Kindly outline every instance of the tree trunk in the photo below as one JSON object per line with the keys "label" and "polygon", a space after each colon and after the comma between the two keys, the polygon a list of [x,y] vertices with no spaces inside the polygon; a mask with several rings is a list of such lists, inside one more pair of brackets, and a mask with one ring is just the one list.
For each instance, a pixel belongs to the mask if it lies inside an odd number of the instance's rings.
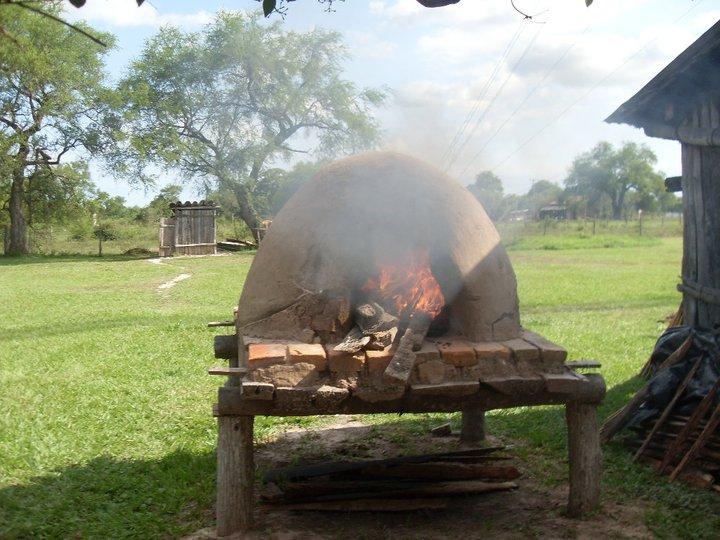
{"label": "tree trunk", "polygon": [[23,206],[24,194],[24,178],[22,168],[17,168],[13,173],[13,178],[9,203],[10,222],[9,239],[8,249],[5,254],[12,255],[28,254],[27,227],[25,219]]}
{"label": "tree trunk", "polygon": [[251,202],[249,196],[247,189],[244,185],[235,185],[234,190],[235,196],[238,204],[240,216],[250,230],[257,245],[259,245],[260,239],[259,230],[260,224],[258,215]]}

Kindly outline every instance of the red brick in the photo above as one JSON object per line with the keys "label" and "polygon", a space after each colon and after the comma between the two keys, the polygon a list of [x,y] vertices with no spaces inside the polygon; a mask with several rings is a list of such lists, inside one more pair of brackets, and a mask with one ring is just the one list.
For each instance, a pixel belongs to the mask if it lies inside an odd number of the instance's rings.
{"label": "red brick", "polygon": [[358,372],[363,369],[365,362],[365,353],[361,351],[361,352],[353,354],[340,351],[334,351],[331,344],[327,349],[327,358],[330,371],[337,372]]}
{"label": "red brick", "polygon": [[314,364],[319,371],[324,371],[327,367],[327,360],[325,350],[321,344],[290,344],[288,347],[288,360],[290,364],[293,364],[301,362]]}
{"label": "red brick", "polygon": [[248,347],[248,365],[250,369],[254,369],[271,365],[285,363],[286,357],[287,346],[283,344],[250,344]]}
{"label": "red brick", "polygon": [[487,360],[508,359],[510,358],[511,352],[508,348],[499,343],[493,342],[485,342],[481,343],[472,344],[477,357],[480,362]]}
{"label": "red brick", "polygon": [[467,342],[461,341],[448,341],[444,342],[438,343],[438,347],[442,360],[449,364],[458,367],[465,367],[477,364],[477,360],[474,349]]}
{"label": "red brick", "polygon": [[379,351],[371,350],[366,350],[366,364],[370,373],[374,373],[378,372],[380,373],[384,372],[391,360],[394,354],[394,349],[388,348]]}
{"label": "red brick", "polygon": [[419,364],[423,363],[427,361],[438,360],[440,359],[440,354],[437,346],[434,342],[425,341],[422,345],[421,349],[415,353],[416,355],[416,363]]}

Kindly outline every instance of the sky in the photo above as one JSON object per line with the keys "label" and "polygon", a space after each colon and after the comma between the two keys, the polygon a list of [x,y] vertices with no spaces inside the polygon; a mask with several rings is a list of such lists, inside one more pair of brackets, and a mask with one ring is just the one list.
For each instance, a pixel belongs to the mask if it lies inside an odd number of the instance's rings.
{"label": "sky", "polygon": [[[471,183],[478,172],[490,169],[502,179],[507,193],[526,193],[534,180],[545,179],[562,183],[574,157],[603,140],[619,145],[628,140],[648,144],[658,156],[657,167],[669,176],[680,174],[680,150],[678,142],[647,138],[640,129],[607,123],[603,120],[720,18],[720,0],[596,0],[587,8],[584,0],[514,0],[517,7],[534,18],[527,20],[513,9],[510,0],[462,0],[456,5],[433,9],[422,8],[415,0],[335,0],[329,13],[318,0],[300,0],[290,3],[285,19],[272,15],[290,30],[305,31],[322,26],[342,33],[352,55],[346,62],[346,77],[361,87],[385,87],[390,94],[387,103],[375,112],[384,132],[383,147],[419,157],[449,172],[463,184]],[[261,10],[255,0],[195,1],[150,0],[138,8],[134,0],[90,0],[79,11],[68,4],[67,15],[70,20],[84,19],[95,28],[117,35],[117,47],[108,54],[108,70],[112,78],[119,78],[147,40],[163,25],[174,25],[188,31],[201,31],[219,10]],[[172,172],[162,176],[155,189],[132,188],[93,165],[93,180],[105,191],[125,197],[129,204],[145,204],[164,183],[186,183]],[[185,198],[197,197],[190,185],[183,194]]]}

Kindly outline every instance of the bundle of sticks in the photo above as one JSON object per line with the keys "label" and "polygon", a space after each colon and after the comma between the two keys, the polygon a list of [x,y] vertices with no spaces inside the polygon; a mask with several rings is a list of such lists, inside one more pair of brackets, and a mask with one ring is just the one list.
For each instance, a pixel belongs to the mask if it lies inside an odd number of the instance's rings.
{"label": "bundle of sticks", "polygon": [[334,462],[272,470],[265,474],[266,487],[261,494],[262,502],[269,508],[288,510],[338,511],[374,511],[391,512],[442,508],[447,506],[449,497],[509,490],[517,488],[516,480],[520,475],[518,469],[506,463],[511,457],[498,453],[505,447],[492,447],[471,450],[411,456],[377,460]]}

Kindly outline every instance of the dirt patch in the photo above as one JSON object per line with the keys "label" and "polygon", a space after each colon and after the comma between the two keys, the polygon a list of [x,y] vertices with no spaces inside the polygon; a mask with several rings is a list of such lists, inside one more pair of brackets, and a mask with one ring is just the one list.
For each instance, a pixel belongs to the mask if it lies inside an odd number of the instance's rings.
{"label": "dirt patch", "polygon": [[169,289],[173,287],[178,283],[185,280],[190,278],[192,274],[183,273],[170,280],[159,285],[157,288],[158,291],[161,291]]}
{"label": "dirt patch", "polygon": [[[519,490],[455,498],[448,509],[399,513],[342,513],[274,511],[258,508],[255,515],[257,524],[255,530],[237,538],[278,540],[355,538],[432,539],[463,538],[503,539],[508,538],[626,538],[641,539],[653,537],[643,522],[644,508],[638,503],[621,505],[607,501],[599,512],[582,520],[569,519],[564,516],[568,487],[548,488],[536,478],[525,476],[518,479]],[[310,429],[293,428],[271,441],[258,444],[256,451],[256,464],[260,470],[286,465],[335,459],[380,458],[409,453],[448,451],[467,448],[455,438],[434,438],[429,435],[407,434],[410,438],[403,438],[402,433],[392,425],[367,425],[352,417],[339,417],[330,424]],[[213,528],[206,528],[186,538],[196,540],[216,538]],[[514,457],[511,462],[523,471],[523,463]],[[491,437],[490,444],[502,443]]]}

